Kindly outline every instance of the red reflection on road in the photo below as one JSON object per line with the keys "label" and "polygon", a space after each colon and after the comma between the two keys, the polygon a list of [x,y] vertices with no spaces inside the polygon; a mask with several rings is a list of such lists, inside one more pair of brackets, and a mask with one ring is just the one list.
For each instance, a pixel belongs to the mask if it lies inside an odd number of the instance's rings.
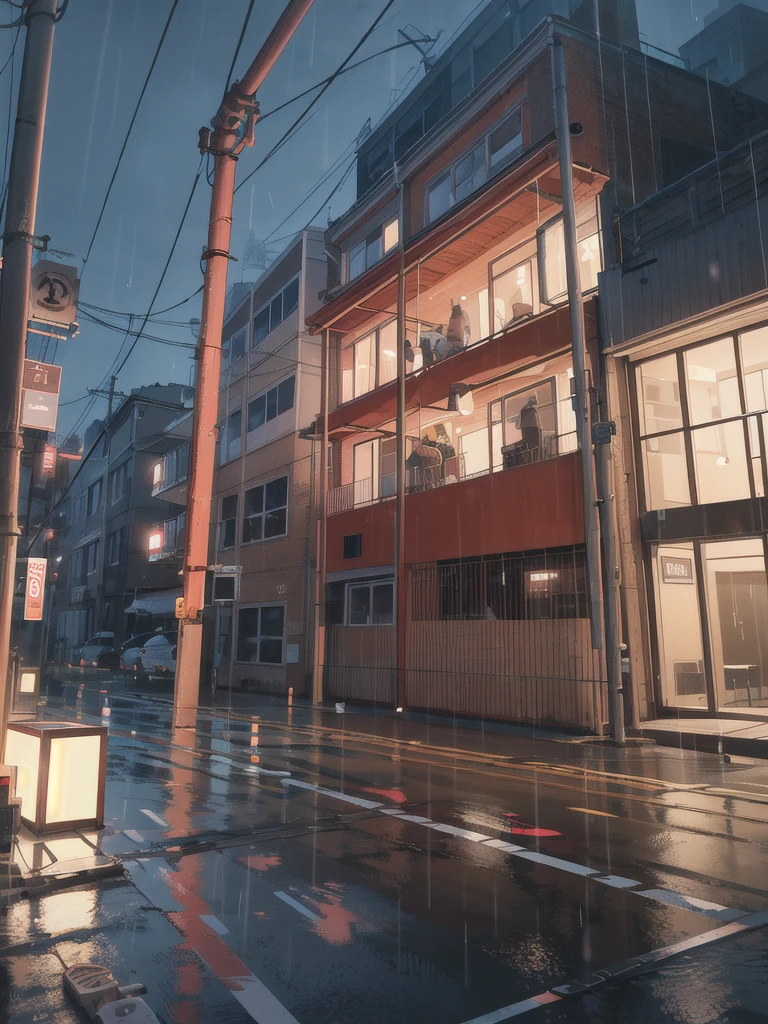
{"label": "red reflection on road", "polygon": [[503,813],[504,818],[511,819],[510,828],[510,833],[520,835],[527,835],[533,837],[556,837],[562,834],[558,831],[542,828],[519,821],[515,813]]}
{"label": "red reflection on road", "polygon": [[369,787],[362,790],[365,792],[379,795],[398,804],[406,804],[407,798],[401,790],[397,789],[378,789]]}
{"label": "red reflection on road", "polygon": [[260,872],[265,871],[272,867],[279,867],[282,859],[278,856],[262,856],[250,855],[238,858],[238,862],[251,870]]}

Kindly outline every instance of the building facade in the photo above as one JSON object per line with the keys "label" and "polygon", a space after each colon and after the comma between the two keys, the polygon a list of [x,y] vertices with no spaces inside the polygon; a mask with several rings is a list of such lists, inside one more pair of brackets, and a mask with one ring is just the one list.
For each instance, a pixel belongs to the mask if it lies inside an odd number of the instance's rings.
{"label": "building facade", "polygon": [[762,133],[660,194],[620,214],[622,257],[601,279],[602,331],[612,404],[621,437],[615,481],[623,557],[623,597],[630,647],[635,649],[636,715],[643,719],[663,715],[768,714],[768,585],[766,581],[768,526],[768,263],[768,135]]}
{"label": "building facade", "polygon": [[[551,17],[521,37],[515,29],[520,4],[492,3],[441,56],[419,85],[366,140],[358,152],[358,201],[326,234],[329,272],[326,303],[311,320],[324,342],[324,396],[319,433],[330,449],[321,535],[320,577],[326,600],[317,656],[325,696],[590,729],[602,729],[608,715],[599,605],[589,599],[600,565],[587,566],[587,531],[595,530],[593,502],[585,502],[574,403],[573,324],[583,322],[587,389],[594,419],[605,418],[595,295],[599,272],[614,260],[613,213],[671,183],[711,154],[712,124],[734,144],[767,123],[765,107],[747,98],[739,118],[733,117],[732,94],[682,69],[578,27],[579,4],[570,5],[573,23]],[[563,197],[571,187],[575,204],[576,253],[570,282],[563,224]],[[593,5],[620,36],[629,5]],[[557,131],[571,138],[571,166],[557,144]],[[568,95],[556,122],[554,82]]]}
{"label": "building facade", "polygon": [[191,406],[194,390],[184,385],[153,385],[137,388],[125,397],[107,423],[95,422],[84,435],[84,455],[97,445],[84,463],[75,462],[57,520],[57,552],[61,559],[53,604],[50,642],[56,645],[58,659],[68,661],[73,649],[96,632],[113,631],[118,642],[136,633],[174,622],[174,595],[179,592],[178,566],[162,561],[147,561],[150,541],[156,522],[171,518],[176,506],[152,494],[157,456],[175,442],[165,429]]}
{"label": "building facade", "polygon": [[235,601],[215,604],[211,661],[219,687],[251,687],[264,692],[304,692],[313,657],[315,519],[318,455],[316,442],[301,438],[298,430],[313,421],[320,404],[320,344],[303,325],[314,311],[326,282],[323,231],[311,228],[303,230],[252,286],[237,285],[230,294],[223,336],[217,467],[215,471],[210,564],[239,566],[239,590]]}

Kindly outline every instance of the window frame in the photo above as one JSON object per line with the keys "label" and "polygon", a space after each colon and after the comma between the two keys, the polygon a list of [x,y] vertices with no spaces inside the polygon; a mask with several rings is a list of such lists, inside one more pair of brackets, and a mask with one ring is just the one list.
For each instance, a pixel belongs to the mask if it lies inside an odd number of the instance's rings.
{"label": "window frame", "polygon": [[[352,365],[351,369],[353,385],[352,389],[353,393],[351,397],[344,399],[343,394],[343,376],[341,381],[342,405],[355,400],[392,382],[396,377],[383,382],[380,381],[380,353],[381,331],[392,323],[396,323],[396,317],[384,321],[361,335],[344,347],[341,351],[342,358],[339,370],[343,374],[343,354],[348,350],[352,350]],[[369,389],[358,394],[356,387],[357,381],[356,350],[357,346],[369,340],[373,350],[375,362],[374,385]]]}
{"label": "window frame", "polygon": [[[399,245],[399,215],[395,214],[374,227],[358,242],[343,253],[343,276],[345,284],[349,284],[360,277],[380,262]],[[377,241],[380,247],[379,255],[369,262],[369,250]],[[352,270],[352,260],[362,255],[362,265],[360,270],[353,275]],[[386,237],[388,230],[394,229],[395,236],[388,249],[386,245]]]}
{"label": "window frame", "polygon": [[[268,603],[256,603],[240,604],[237,609],[236,632],[233,663],[244,665],[255,665],[281,667],[286,664],[287,644],[287,602],[270,602]],[[281,649],[281,656],[279,661],[263,661],[260,656],[263,639],[273,641],[278,639],[275,635],[262,633],[262,609],[280,609],[282,617],[282,633],[280,637]],[[244,611],[253,611],[258,610],[258,625],[256,640],[259,656],[257,660],[245,660],[240,657],[241,649],[241,616]]]}
{"label": "window frame", "polygon": [[[86,508],[85,519],[89,518],[94,515],[101,509],[104,489],[104,477],[100,477],[88,486],[86,493]],[[94,499],[94,494],[98,496]]]}
{"label": "window frame", "polygon": [[[447,166],[442,168],[422,189],[422,226],[426,227],[443,217],[456,206],[465,202],[496,175],[520,156],[525,149],[523,108],[526,97],[521,97],[519,101],[484,131],[482,135],[475,139]],[[484,178],[461,199],[456,198],[456,173],[458,165],[468,159],[472,153],[481,147],[483,147],[485,171]],[[490,138],[508,121],[515,117],[519,118],[519,128],[520,144],[495,164],[491,164]],[[450,175],[450,197],[447,209],[433,217],[429,213],[431,192]]]}
{"label": "window frame", "polygon": [[[224,495],[220,498],[218,528],[218,537],[217,550],[220,552],[234,550],[237,545],[237,525],[239,517],[240,505],[240,496],[238,491],[232,494]],[[234,498],[234,515],[225,517],[225,502]],[[227,523],[232,523],[232,544],[226,544]]]}
{"label": "window frame", "polygon": [[[246,411],[246,437],[265,427],[270,422],[295,409],[296,403],[297,387],[296,380],[297,374],[293,372],[269,388],[247,400]],[[259,425],[249,428],[251,406],[258,402],[264,403],[264,419]],[[280,389],[293,380],[291,405],[280,411]],[[270,416],[269,405],[269,396],[274,393],[275,397],[275,414]]]}
{"label": "window frame", "polygon": [[[250,319],[250,348],[255,349],[279,326],[290,316],[299,309],[301,297],[300,273],[296,274],[264,303],[259,306],[253,313]],[[296,303],[288,308],[285,301],[285,293],[295,285],[297,289]],[[259,317],[263,317],[266,311],[266,332],[257,337],[256,322]],[[275,315],[275,323],[272,322],[272,315],[273,305],[280,301],[280,311],[279,316]]]}
{"label": "window frame", "polygon": [[[345,581],[344,604],[344,625],[355,628],[375,626],[394,626],[396,606],[396,592],[394,575],[363,580],[349,580]],[[350,601],[351,591],[359,589],[368,591],[368,619],[373,617],[373,590],[377,587],[390,587],[392,595],[392,619],[388,622],[377,622],[355,623],[350,621]]]}
{"label": "window frame", "polygon": [[[547,233],[559,226],[563,225],[563,214],[559,213],[538,227],[536,232],[537,254],[537,267],[540,303],[551,308],[568,303],[567,284],[565,290],[550,297],[548,293],[546,259],[546,243]],[[586,216],[586,211],[582,210],[577,216],[576,232],[578,244],[592,238],[597,238],[598,257],[600,266],[598,273],[602,271],[604,255],[602,241],[602,228],[599,203],[594,199],[594,212]],[[597,230],[579,238],[579,230],[594,220]],[[583,294],[592,294],[598,289],[596,285],[587,289],[582,288]],[[563,243],[563,254],[565,247]],[[583,219],[579,220],[580,215]]]}
{"label": "window frame", "polygon": [[[290,477],[286,474],[271,478],[244,489],[243,494],[242,514],[239,518],[241,522],[240,533],[240,545],[244,546],[262,543],[285,538],[289,532],[289,511],[291,497],[290,490]],[[285,505],[276,506],[272,509],[267,509],[267,487],[271,484],[285,480]],[[266,517],[268,512],[283,511],[285,512],[285,532],[265,536]],[[261,511],[252,513],[246,517],[247,494],[260,489],[262,490]],[[245,539],[246,527],[246,521],[261,519],[261,536]]]}

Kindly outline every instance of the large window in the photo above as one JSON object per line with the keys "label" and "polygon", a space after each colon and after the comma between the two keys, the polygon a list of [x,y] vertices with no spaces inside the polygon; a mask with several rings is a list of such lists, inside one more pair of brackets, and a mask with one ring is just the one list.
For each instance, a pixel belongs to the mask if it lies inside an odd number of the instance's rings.
{"label": "large window", "polygon": [[100,478],[89,486],[87,493],[87,510],[86,515],[89,517],[95,514],[99,509],[101,505],[103,480]]}
{"label": "large window", "polygon": [[564,550],[547,550],[534,554],[508,554],[441,563],[435,566],[414,570],[412,574],[412,616],[415,621],[436,620],[515,620],[587,618],[588,607],[584,552],[580,547]]}
{"label": "large window", "polygon": [[127,460],[109,474],[109,488],[110,502],[114,503],[124,496],[128,492],[130,485],[129,468],[130,470],[130,460]]}
{"label": "large window", "polygon": [[242,410],[235,410],[220,424],[217,442],[218,458],[219,463],[223,464],[240,456],[242,448]]}
{"label": "large window", "polygon": [[[567,284],[563,219],[561,214],[557,219],[541,229],[539,251],[542,300],[553,305],[567,300]],[[577,213],[577,255],[582,292],[592,291],[598,287],[598,273],[602,270],[599,227],[595,203]]]}
{"label": "large window", "polygon": [[395,379],[397,372],[397,320],[392,320],[342,350],[342,402],[349,401]]}
{"label": "large window", "polygon": [[238,499],[238,495],[230,495],[223,498],[221,504],[221,514],[219,530],[219,550],[221,551],[230,549],[235,547],[236,534]]}
{"label": "large window", "polygon": [[240,662],[279,665],[283,663],[283,645],[285,610],[282,605],[264,605],[255,607],[241,607],[239,611],[238,624],[237,655],[236,660]]}
{"label": "large window", "polygon": [[351,281],[378,262],[383,256],[397,245],[399,240],[399,226],[397,217],[394,217],[370,232],[365,239],[358,243],[346,253],[346,282]]}
{"label": "large window", "polygon": [[295,376],[291,376],[266,392],[250,401],[247,408],[247,433],[251,433],[294,407],[295,395]]}
{"label": "large window", "polygon": [[286,535],[287,529],[287,512],[288,478],[284,476],[245,491],[242,536],[242,542],[247,543]]}
{"label": "large window", "polygon": [[646,510],[741,499],[765,494],[767,424],[765,383],[768,378],[768,330],[761,328],[741,333],[740,337],[729,336],[641,362],[634,368]]}
{"label": "large window", "polygon": [[246,324],[234,333],[222,343],[222,352],[221,363],[222,369],[236,362],[239,358],[243,356],[247,348],[248,332],[248,325]]}
{"label": "large window", "polygon": [[396,438],[378,438],[354,446],[353,457],[354,504],[359,505],[393,496],[396,490],[396,459],[397,443]]}
{"label": "large window", "polygon": [[299,294],[299,279],[295,278],[267,303],[254,315],[253,326],[252,347],[258,346],[270,332],[274,330],[278,325],[298,308]]}
{"label": "large window", "polygon": [[107,560],[109,565],[114,565],[126,562],[128,557],[128,546],[129,528],[125,526],[111,533],[107,539]]}
{"label": "large window", "polygon": [[482,139],[466,152],[427,187],[425,197],[425,219],[428,224],[435,221],[454,205],[462,201],[483,185],[489,176],[521,151],[523,143],[521,110],[519,106]]}
{"label": "large window", "polygon": [[530,252],[530,247],[526,246],[523,250],[519,248],[495,260],[491,265],[493,312],[492,335],[501,332],[516,322],[534,313],[534,260],[530,257],[526,259],[522,258],[526,251]]}
{"label": "large window", "polygon": [[384,625],[393,623],[394,605],[394,581],[389,579],[367,582],[351,583],[347,585],[346,604],[346,623],[353,626],[366,625]]}

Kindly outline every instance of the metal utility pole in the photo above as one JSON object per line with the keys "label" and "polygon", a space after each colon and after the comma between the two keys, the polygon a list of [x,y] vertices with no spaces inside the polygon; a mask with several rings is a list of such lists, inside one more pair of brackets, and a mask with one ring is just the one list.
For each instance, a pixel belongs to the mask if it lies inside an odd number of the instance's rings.
{"label": "metal utility pole", "polygon": [[214,157],[214,170],[207,245],[203,255],[205,271],[200,333],[197,350],[198,368],[192,431],[185,554],[183,570],[184,613],[180,625],[174,703],[174,727],[191,726],[190,713],[198,704],[206,573],[208,557],[222,337],[224,319],[236,162],[243,149],[254,144],[254,124],[259,112],[255,94],[311,6],[314,0],[290,0],[242,80],[228,90],[209,128],[200,129],[200,151]]}
{"label": "metal utility pole", "polygon": [[26,345],[34,232],[46,110],[58,0],[30,0],[23,15],[26,33],[8,184],[5,228],[2,249],[2,273],[0,277],[0,361],[3,369],[0,375],[0,546],[0,747],[4,748],[9,709],[10,689],[8,683],[12,609],[16,577],[16,561],[19,533],[18,510],[21,447],[20,418],[21,393]]}

